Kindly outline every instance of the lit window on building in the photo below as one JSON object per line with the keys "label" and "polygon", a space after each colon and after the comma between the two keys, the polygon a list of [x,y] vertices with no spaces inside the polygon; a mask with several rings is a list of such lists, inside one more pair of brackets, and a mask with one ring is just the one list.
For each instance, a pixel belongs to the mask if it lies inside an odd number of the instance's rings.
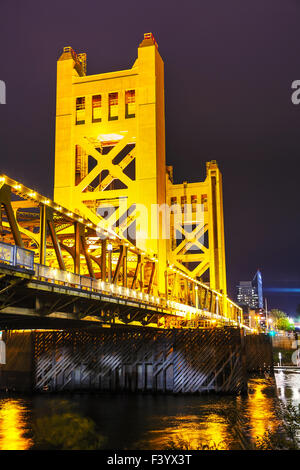
{"label": "lit window on building", "polygon": [[131,118],[135,117],[136,107],[135,90],[129,90],[125,92],[125,114],[126,118]]}
{"label": "lit window on building", "polygon": [[77,125],[81,124],[85,124],[85,97],[79,97],[77,98],[76,99],[76,123]]}
{"label": "lit window on building", "polygon": [[102,117],[101,113],[101,109],[102,103],[101,95],[96,95],[92,97],[92,122],[101,122]]}
{"label": "lit window on building", "polygon": [[187,197],[185,196],[181,196],[181,205],[187,204]]}
{"label": "lit window on building", "polygon": [[196,211],[197,201],[197,195],[191,195],[191,197],[192,211],[194,212]]}
{"label": "lit window on building", "polygon": [[207,194],[202,194],[201,197],[201,203],[203,206],[203,210],[206,211],[208,210],[207,199]]}
{"label": "lit window on building", "polygon": [[184,211],[185,206],[187,203],[187,196],[181,196],[181,209],[183,213]]}
{"label": "lit window on building", "polygon": [[109,120],[117,120],[118,118],[118,93],[116,92],[114,93],[109,93],[109,117],[108,115]]}

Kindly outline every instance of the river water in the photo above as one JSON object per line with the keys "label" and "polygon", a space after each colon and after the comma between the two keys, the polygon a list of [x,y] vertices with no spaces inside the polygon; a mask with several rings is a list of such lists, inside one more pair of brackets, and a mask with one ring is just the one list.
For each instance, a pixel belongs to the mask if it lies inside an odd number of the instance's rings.
{"label": "river water", "polygon": [[140,395],[78,394],[15,396],[0,395],[0,450],[24,450],[34,448],[54,449],[69,448],[91,449],[95,448],[114,449],[160,450],[166,448],[196,449],[204,445],[221,449],[245,449],[245,437],[253,442],[258,437],[262,437],[266,431],[275,429],[278,423],[275,412],[279,400],[295,404],[300,403],[300,370],[275,372],[275,381],[271,378],[252,378],[249,382],[249,392],[247,396],[228,396],[208,395],[202,396]]}

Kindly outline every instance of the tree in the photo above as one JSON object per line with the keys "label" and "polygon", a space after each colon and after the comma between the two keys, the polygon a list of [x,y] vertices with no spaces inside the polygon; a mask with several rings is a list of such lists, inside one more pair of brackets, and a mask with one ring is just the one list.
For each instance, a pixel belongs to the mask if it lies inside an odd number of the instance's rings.
{"label": "tree", "polygon": [[295,329],[294,325],[290,322],[288,317],[287,314],[282,311],[278,309],[272,309],[269,313],[269,315],[273,321],[273,327],[278,330],[291,331]]}

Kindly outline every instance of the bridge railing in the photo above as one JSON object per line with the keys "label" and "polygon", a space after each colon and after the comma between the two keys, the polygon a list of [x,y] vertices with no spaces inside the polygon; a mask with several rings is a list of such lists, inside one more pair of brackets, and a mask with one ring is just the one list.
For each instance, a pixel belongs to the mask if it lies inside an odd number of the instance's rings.
{"label": "bridge railing", "polygon": [[131,298],[136,301],[142,301],[159,306],[163,306],[161,298],[126,287],[120,286],[100,280],[58,269],[38,264],[34,264],[35,276],[36,277],[42,280],[59,283],[83,290],[102,292],[108,295],[122,296],[123,297]]}
{"label": "bridge railing", "polygon": [[96,279],[43,265],[35,264],[35,277],[40,280],[47,282],[62,284],[69,287],[88,291],[101,293],[105,295],[124,298],[137,302],[144,303],[160,309],[166,310],[173,315],[186,318],[200,315],[206,318],[217,321],[219,320],[229,324],[237,324],[237,322],[216,313],[210,312],[206,310],[200,309],[192,305],[188,305],[177,302],[129,288],[106,282],[99,279]]}
{"label": "bridge railing", "polygon": [[4,263],[17,268],[24,268],[29,269],[34,272],[34,277],[41,281],[53,283],[91,292],[97,292],[108,296],[125,298],[134,302],[138,302],[146,304],[165,311],[169,311],[172,315],[186,317],[201,316],[216,320],[221,320],[228,324],[237,324],[237,322],[215,312],[211,312],[206,309],[202,309],[195,305],[189,305],[167,299],[126,287],[106,282],[101,280],[40,264],[34,262],[34,252],[30,250],[22,248],[16,245],[11,245],[0,241],[0,262]]}
{"label": "bridge railing", "polygon": [[8,264],[15,267],[25,268],[27,269],[34,270],[34,252],[30,250],[23,248],[16,245],[11,245],[0,241],[0,261]]}

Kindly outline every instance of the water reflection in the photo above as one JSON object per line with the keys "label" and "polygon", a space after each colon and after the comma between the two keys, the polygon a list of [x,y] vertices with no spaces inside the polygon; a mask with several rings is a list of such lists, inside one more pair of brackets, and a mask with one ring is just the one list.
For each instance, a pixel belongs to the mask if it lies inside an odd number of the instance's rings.
{"label": "water reflection", "polygon": [[[0,398],[0,450],[25,450],[31,448],[48,448],[52,449],[77,448],[85,449],[102,447],[110,449],[143,449],[158,450],[167,448],[184,449],[216,448],[221,449],[242,449],[253,448],[253,444],[257,437],[263,437],[267,431],[275,429],[278,423],[276,416],[277,399],[275,382],[270,379],[252,379],[249,384],[249,396],[200,396],[104,395],[67,395],[63,397],[46,395],[38,395],[25,400],[13,398]],[[280,372],[275,374],[279,396],[296,404],[300,402],[300,374]]]}
{"label": "water reflection", "polygon": [[285,403],[291,403],[295,405],[300,404],[300,370],[295,368],[295,369],[289,371],[279,370],[275,372],[275,377],[277,388],[278,395],[281,400]]}
{"label": "water reflection", "polygon": [[224,418],[216,413],[210,412],[204,418],[204,409],[198,408],[198,415],[189,415],[169,416],[164,418],[161,422],[160,430],[159,425],[157,421],[159,421],[159,416],[153,423],[155,428],[148,431],[145,436],[136,443],[135,447],[139,449],[153,450],[170,448],[183,449],[187,450],[192,449],[196,450],[200,447],[207,446],[210,448],[223,449],[227,449],[229,444],[228,431],[228,424]]}
{"label": "water reflection", "polygon": [[31,439],[25,436],[26,431],[28,431],[28,416],[27,418],[28,409],[22,400],[12,399],[7,398],[0,400],[0,450],[26,450],[30,448],[32,443]]}
{"label": "water reflection", "polygon": [[[142,440],[137,443],[138,448],[155,450],[162,449],[171,445],[175,448],[185,445],[187,449],[196,450],[204,447],[228,450],[235,449],[249,449],[253,448],[258,439],[263,437],[267,431],[274,431],[278,425],[275,409],[277,404],[275,392],[275,380],[265,379],[253,379],[249,381],[249,395],[236,397],[224,396],[189,397],[187,406],[183,406],[181,415],[169,416],[159,423],[160,417],[152,416],[153,429],[148,431]],[[192,416],[188,413],[191,409],[195,412]]]}
{"label": "water reflection", "polygon": [[[257,438],[262,438],[268,430],[272,432],[278,427],[278,421],[275,412],[274,391],[270,389],[264,379],[256,379],[255,383],[253,384],[249,391],[248,405],[247,408],[247,414],[249,418],[249,427],[251,436],[253,441]],[[273,387],[276,384],[272,384]],[[271,391],[271,397],[269,396]]]}

